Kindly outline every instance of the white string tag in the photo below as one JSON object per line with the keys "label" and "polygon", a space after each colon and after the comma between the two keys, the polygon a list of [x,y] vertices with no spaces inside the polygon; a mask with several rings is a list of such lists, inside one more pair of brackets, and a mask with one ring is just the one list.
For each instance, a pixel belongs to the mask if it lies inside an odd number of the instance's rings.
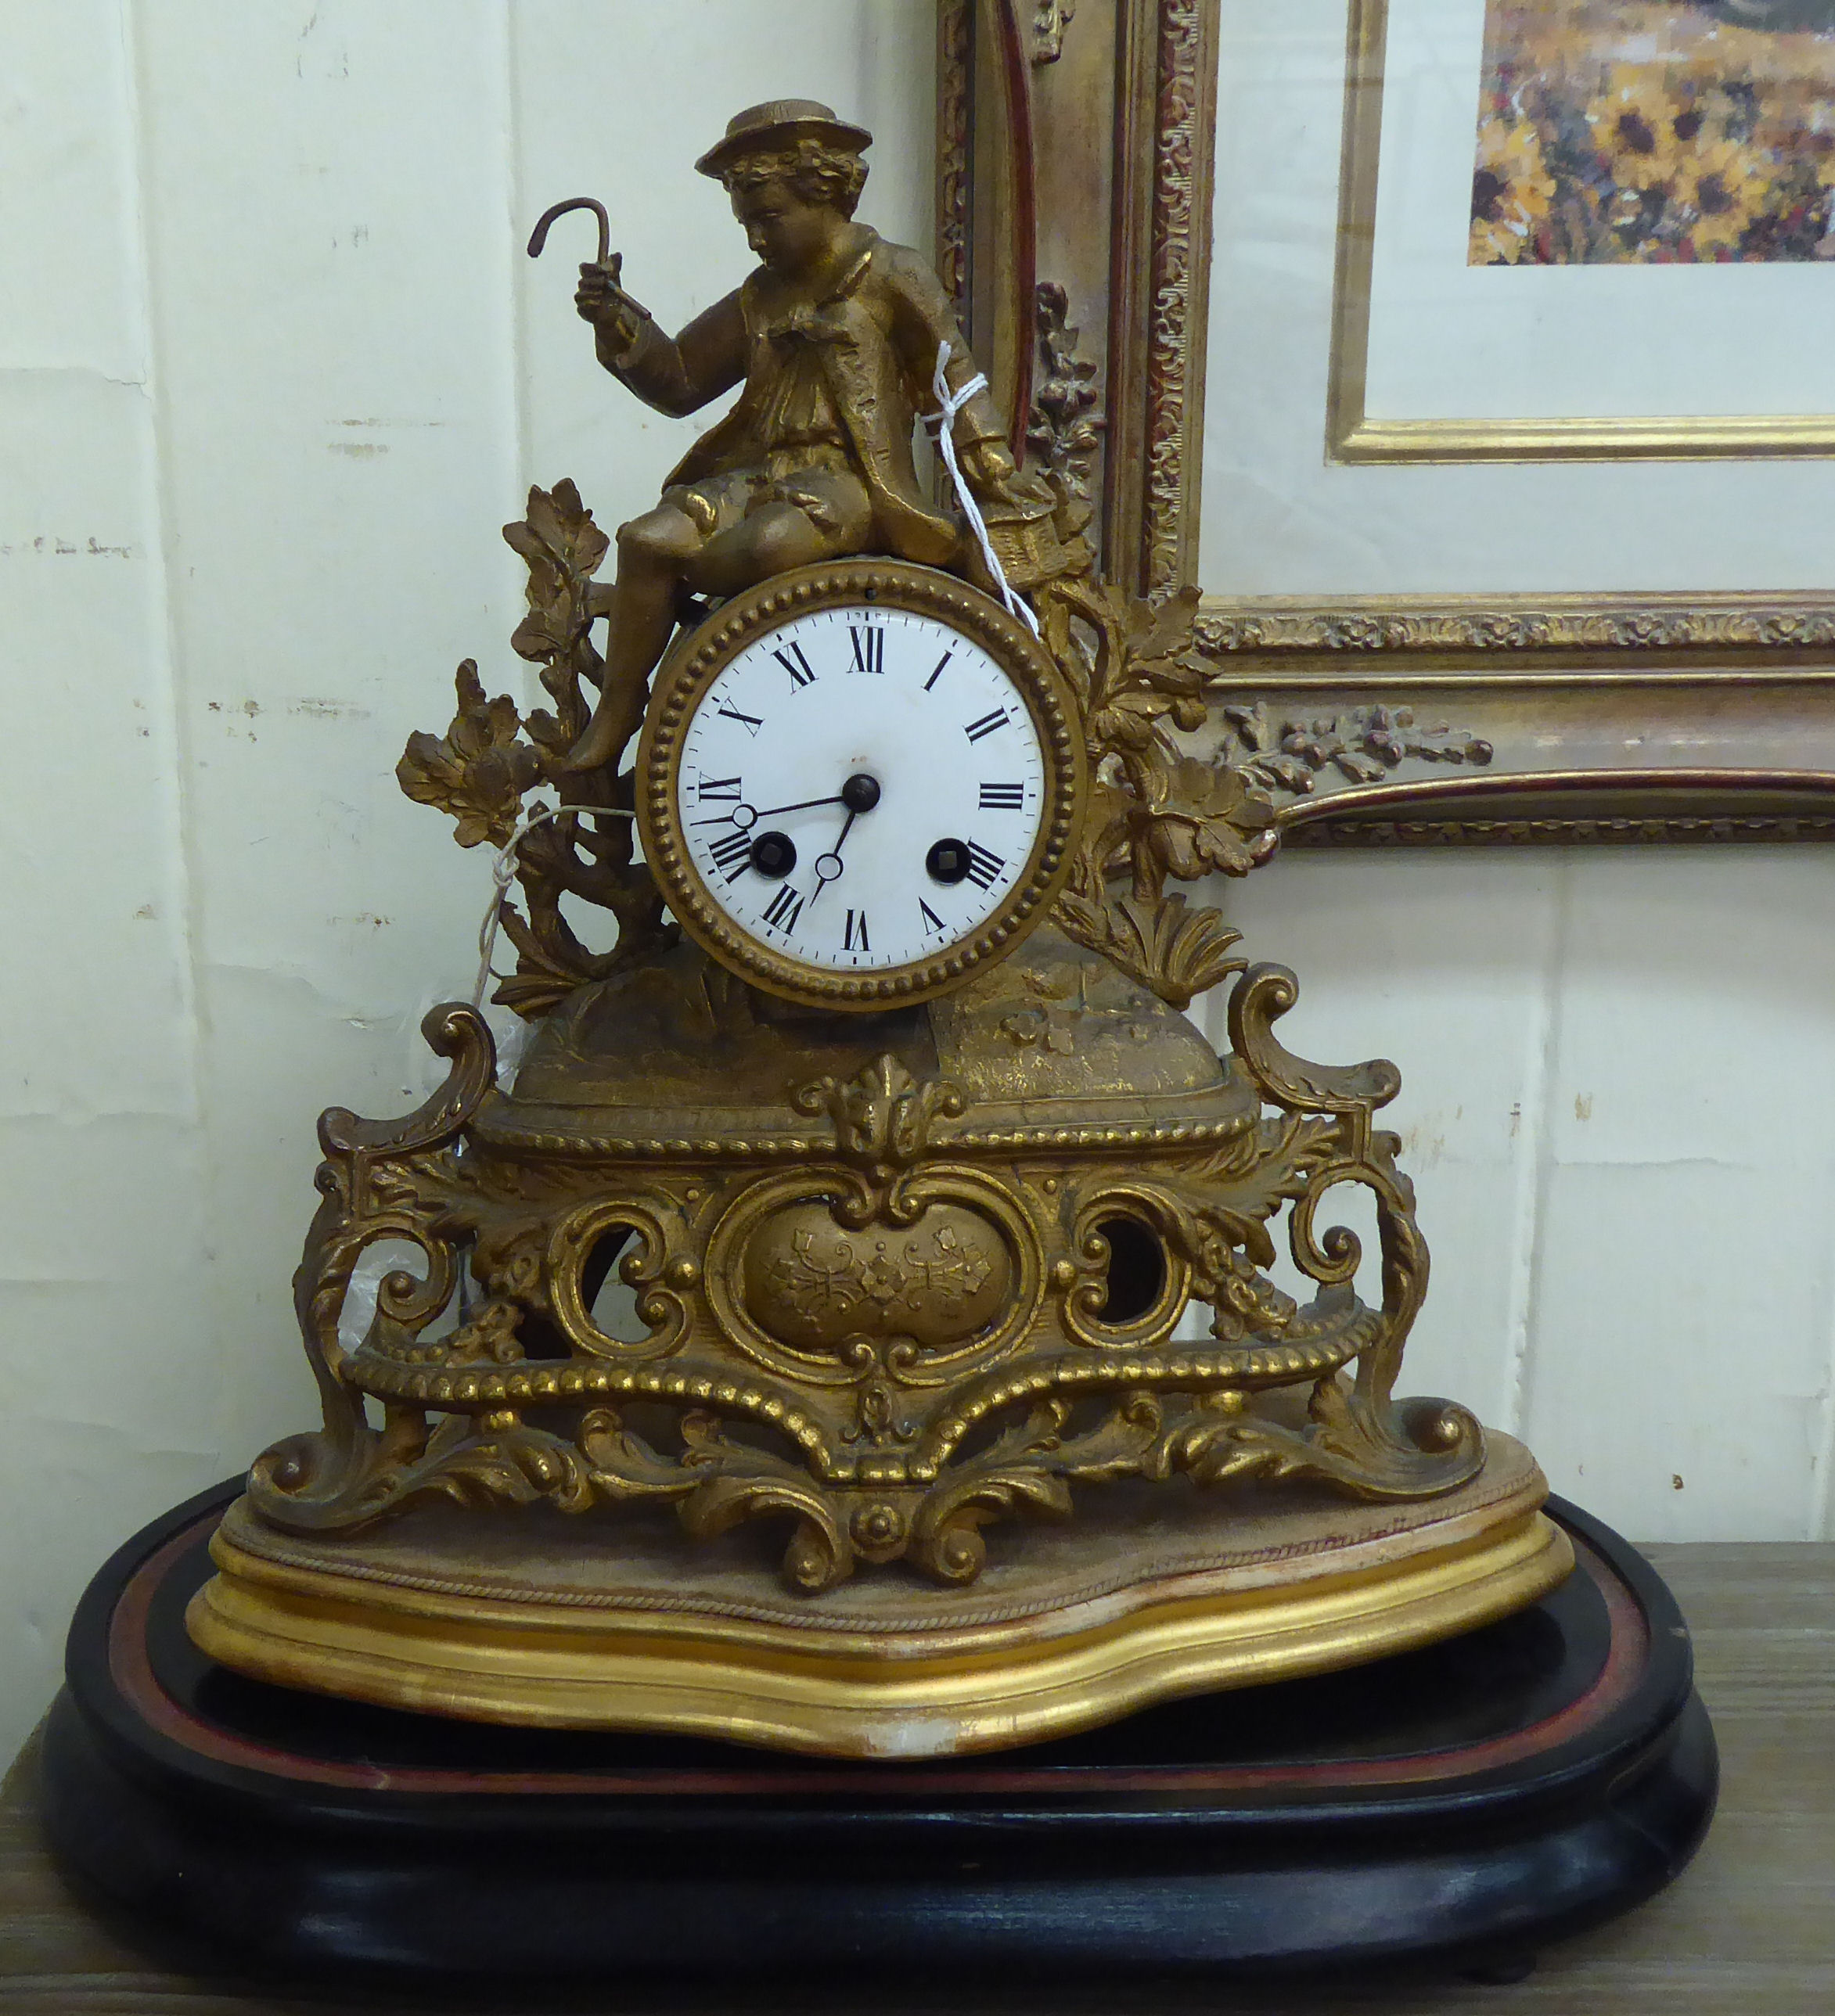
{"label": "white string tag", "polygon": [[926,424],[937,430],[937,445],[964,514],[978,542],[989,573],[1008,611],[1025,623],[1036,637],[1040,635],[1040,623],[1033,610],[1011,587],[993,548],[982,513],[961,473],[953,433],[954,419],[968,400],[989,385],[985,373],[979,373],[953,393],[948,383],[946,367],[951,353],[948,341],[939,340],[932,387],[940,411],[926,417]]}
{"label": "white string tag", "polygon": [[501,923],[503,906],[517,875],[517,856],[523,840],[537,825],[571,812],[599,818],[635,819],[634,812],[622,808],[564,805],[523,814],[492,861],[493,892],[478,933],[480,964],[470,1003],[474,1010],[481,1012],[492,975],[491,962]]}

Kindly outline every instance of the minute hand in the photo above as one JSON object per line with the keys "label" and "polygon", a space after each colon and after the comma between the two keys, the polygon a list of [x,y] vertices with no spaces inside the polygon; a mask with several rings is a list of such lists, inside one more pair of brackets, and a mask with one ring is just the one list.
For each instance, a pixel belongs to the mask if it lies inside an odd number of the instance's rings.
{"label": "minute hand", "polygon": [[757,814],[759,818],[770,817],[793,810],[808,808],[845,802],[842,794],[836,794],[813,800],[767,808]]}

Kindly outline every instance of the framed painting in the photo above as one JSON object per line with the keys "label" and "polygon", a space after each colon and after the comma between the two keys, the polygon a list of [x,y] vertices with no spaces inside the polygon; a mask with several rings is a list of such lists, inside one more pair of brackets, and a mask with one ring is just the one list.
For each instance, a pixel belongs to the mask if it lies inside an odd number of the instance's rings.
{"label": "framed painting", "polygon": [[1358,461],[1825,455],[1835,451],[1835,352],[1821,336],[1835,309],[1835,0],[1358,0],[1352,12],[1340,229],[1345,252],[1335,305],[1330,444],[1336,458]]}
{"label": "framed painting", "polygon": [[1201,590],[1199,625],[1218,700],[1210,734],[1279,757],[1292,842],[1835,837],[1835,353],[1817,337],[1835,302],[1835,5],[1813,0],[941,0],[939,231],[954,281],[1030,447],[1087,485],[1107,570],[1147,596]]}

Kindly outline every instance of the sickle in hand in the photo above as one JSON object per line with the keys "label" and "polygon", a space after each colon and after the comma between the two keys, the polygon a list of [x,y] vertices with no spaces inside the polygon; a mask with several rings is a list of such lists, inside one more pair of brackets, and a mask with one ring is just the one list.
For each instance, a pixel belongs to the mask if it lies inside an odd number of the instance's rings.
{"label": "sickle in hand", "polygon": [[[532,257],[541,256],[550,227],[559,217],[576,209],[590,210],[597,218],[598,229],[597,264],[603,267],[612,263],[609,218],[605,207],[595,198],[581,197],[558,202],[543,212],[535,225],[526,249]],[[613,278],[615,284],[622,258],[622,254],[613,268]]]}

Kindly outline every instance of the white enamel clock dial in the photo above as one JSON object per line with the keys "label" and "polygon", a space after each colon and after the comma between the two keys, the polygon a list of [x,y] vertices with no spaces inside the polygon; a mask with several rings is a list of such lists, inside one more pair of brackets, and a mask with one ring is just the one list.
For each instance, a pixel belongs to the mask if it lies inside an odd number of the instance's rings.
{"label": "white enamel clock dial", "polygon": [[800,961],[831,970],[878,970],[909,963],[968,937],[997,910],[1027,865],[1040,825],[1044,777],[1038,733],[1016,685],[984,650],[930,617],[863,607],[825,610],[793,621],[746,649],[711,685],[685,729],[680,779],[680,815],[690,859],[737,926]]}
{"label": "white enamel clock dial", "polygon": [[683,920],[708,948],[765,985],[794,996],[869,1007],[933,991],[1016,935],[1018,909],[1035,910],[1063,850],[1071,780],[1054,694],[1040,689],[1056,673],[1029,638],[1017,650],[999,621],[965,628],[957,610],[974,592],[938,576],[937,608],[901,606],[882,590],[833,596],[752,625],[693,682],[669,721],[658,878]]}

